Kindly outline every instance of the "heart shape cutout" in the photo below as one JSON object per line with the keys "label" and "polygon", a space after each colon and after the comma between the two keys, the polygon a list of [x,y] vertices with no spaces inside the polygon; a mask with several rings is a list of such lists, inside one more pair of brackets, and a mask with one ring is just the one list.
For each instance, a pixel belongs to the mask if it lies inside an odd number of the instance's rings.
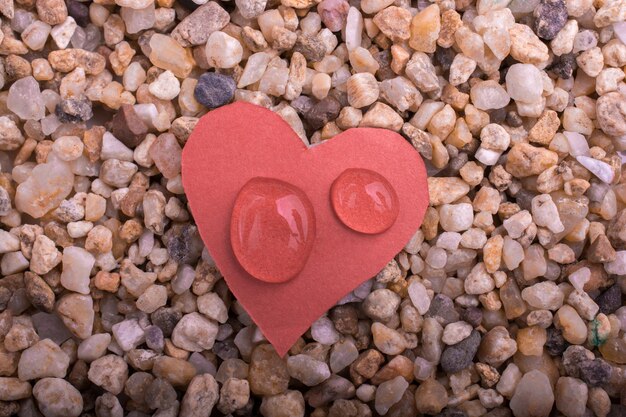
{"label": "heart shape cutout", "polygon": [[[232,292],[279,354],[283,356],[308,327],[340,299],[366,280],[376,275],[406,244],[421,224],[429,201],[424,163],[413,147],[401,136],[388,130],[369,128],[350,129],[321,144],[308,147],[282,118],[270,110],[244,102],[238,102],[209,112],[200,119],[184,147],[182,158],[182,179],[192,213],[204,242]],[[276,179],[302,191],[310,201],[315,218],[313,243],[303,268],[293,279],[277,283],[264,282],[250,275],[239,262],[231,243],[231,223],[234,205],[243,186],[258,178]],[[331,188],[341,174],[350,169],[365,169],[386,179],[397,195],[397,217],[387,229],[379,233],[364,233],[353,230],[341,221],[331,202]],[[270,242],[267,256],[281,264],[283,258],[270,251]],[[369,221],[362,216],[352,216],[353,221]]]}

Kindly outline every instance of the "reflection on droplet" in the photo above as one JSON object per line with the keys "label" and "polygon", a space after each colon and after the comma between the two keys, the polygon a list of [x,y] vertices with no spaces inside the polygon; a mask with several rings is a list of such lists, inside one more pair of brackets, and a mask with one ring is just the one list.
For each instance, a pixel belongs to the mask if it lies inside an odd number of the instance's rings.
{"label": "reflection on droplet", "polygon": [[230,234],[233,251],[240,264],[249,274],[262,281],[274,283],[284,282],[293,278],[303,269],[311,251],[315,237],[315,217],[313,207],[305,193],[295,186],[276,179],[256,177],[252,179],[243,186],[236,199],[232,214]]}
{"label": "reflection on droplet", "polygon": [[372,234],[382,233],[393,225],[398,215],[399,207],[397,195],[389,181],[379,174],[373,171],[365,169],[346,169],[333,183],[331,189],[331,203],[338,218],[348,227],[361,233]]}

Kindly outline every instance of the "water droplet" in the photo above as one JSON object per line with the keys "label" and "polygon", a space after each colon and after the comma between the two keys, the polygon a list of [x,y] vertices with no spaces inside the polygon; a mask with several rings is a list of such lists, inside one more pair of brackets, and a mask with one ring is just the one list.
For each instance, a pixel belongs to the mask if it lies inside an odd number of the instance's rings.
{"label": "water droplet", "polygon": [[398,215],[399,209],[397,194],[388,180],[381,175],[373,171],[365,169],[347,169],[334,181],[331,187],[331,200],[333,208],[338,218],[348,227],[361,233],[372,234],[382,233],[393,225]]}
{"label": "water droplet", "polygon": [[262,281],[273,283],[285,282],[295,277],[304,267],[311,251],[315,237],[315,216],[312,204],[304,192],[291,184],[276,179],[256,177],[252,179],[243,186],[236,199],[231,220],[231,243],[235,256],[243,268],[252,276]]}

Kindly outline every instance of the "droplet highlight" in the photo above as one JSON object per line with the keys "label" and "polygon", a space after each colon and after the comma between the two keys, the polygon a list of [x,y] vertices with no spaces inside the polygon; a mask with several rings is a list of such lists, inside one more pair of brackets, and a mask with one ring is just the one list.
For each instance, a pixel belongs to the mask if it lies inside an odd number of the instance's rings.
{"label": "droplet highlight", "polygon": [[331,201],[334,212],[344,225],[355,231],[366,234],[376,234],[384,232],[394,224],[399,212],[399,204],[397,194],[388,180],[381,175],[371,170],[354,168],[345,170],[333,183],[331,187]]}
{"label": "droplet highlight", "polygon": [[313,206],[304,192],[293,185],[276,179],[258,177],[252,179],[243,186],[236,199],[232,214],[230,231],[231,243],[235,256],[240,264],[250,275],[264,282],[275,283],[285,282],[297,276],[303,269],[311,252],[315,237],[315,216]]}

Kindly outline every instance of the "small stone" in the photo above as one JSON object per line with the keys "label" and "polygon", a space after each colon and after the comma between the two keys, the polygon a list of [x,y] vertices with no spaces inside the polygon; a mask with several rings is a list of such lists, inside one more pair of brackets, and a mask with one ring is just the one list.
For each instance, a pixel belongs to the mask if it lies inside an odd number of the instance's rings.
{"label": "small stone", "polygon": [[408,287],[408,294],[410,298],[412,303],[416,308],[421,315],[423,315],[427,313],[430,307],[431,301],[427,293],[425,286],[420,282],[415,280],[410,283]]}
{"label": "small stone", "polygon": [[535,24],[535,31],[539,37],[547,40],[551,40],[555,38],[560,30],[565,26],[568,16],[568,12],[565,0],[542,0],[534,10]]}
{"label": "small stone", "polygon": [[[229,23],[230,19],[228,13],[216,2],[210,1],[198,8],[184,18],[174,29],[171,34],[172,38],[179,42],[184,47],[206,44],[211,34],[222,29]],[[263,4],[263,9],[265,2],[255,1],[257,2],[247,2],[245,3]],[[254,16],[243,16],[249,18]],[[239,5],[239,0],[236,5]]]}
{"label": "small stone", "polygon": [[202,374],[194,377],[191,381],[181,402],[181,407],[180,411],[181,415],[193,417],[198,417],[206,415],[210,415],[219,398],[219,387],[213,376],[209,374]]}
{"label": "small stone", "polygon": [[122,357],[114,355],[106,355],[92,362],[89,369],[88,377],[91,382],[100,387],[115,395],[119,394],[123,391],[125,382],[128,378],[128,366]]}
{"label": "small stone", "polygon": [[371,327],[374,345],[383,353],[391,355],[395,355],[399,354],[406,349],[406,341],[402,334],[393,329],[391,329],[381,323],[374,322]]}
{"label": "small stone", "polygon": [[382,415],[385,415],[393,405],[399,402],[408,387],[409,383],[401,376],[398,376],[390,380],[384,382],[379,385],[376,391],[375,402],[375,408],[377,412]]}
{"label": "small stone", "polygon": [[610,92],[598,98],[596,105],[597,115],[597,119],[600,127],[607,135],[618,137],[626,134],[626,105],[621,94],[617,92]]}
{"label": "small stone", "polygon": [[211,319],[217,321],[221,323],[226,323],[228,316],[228,311],[226,306],[218,294],[214,293],[208,293],[198,297],[197,301],[198,311],[206,316]]}
{"label": "small stone", "polygon": [[380,91],[376,78],[371,73],[359,73],[350,77],[346,83],[348,97],[348,101],[352,107],[359,108],[367,107],[372,104],[378,99]]}
{"label": "small stone", "polygon": [[450,204],[464,196],[469,192],[470,188],[468,184],[461,179],[454,177],[428,177],[428,186],[430,201],[430,205],[437,206],[443,204]]}
{"label": "small stone", "polygon": [[74,34],[77,27],[77,24],[73,17],[68,16],[63,23],[57,25],[51,30],[50,34],[59,49],[65,49],[69,44],[70,40]]}
{"label": "small stone", "polygon": [[27,382],[19,380],[18,378],[0,377],[0,401],[14,401],[18,400],[25,399],[31,396],[31,385]]}
{"label": "small stone", "polygon": [[314,386],[319,384],[329,378],[331,374],[328,365],[309,356],[304,354],[292,356],[287,359],[287,368],[290,376],[302,382],[307,386]]}
{"label": "small stone", "polygon": [[501,326],[496,326],[487,333],[483,338],[478,351],[478,357],[480,361],[496,367],[512,356],[517,350],[517,343],[511,338],[507,329]]}
{"label": "small stone", "polygon": [[211,109],[223,106],[232,100],[236,87],[234,80],[230,77],[222,74],[214,73],[204,73],[199,79],[194,91],[194,96],[199,103]]}
{"label": "small stone", "polygon": [[[350,6],[348,2],[344,0],[322,0],[317,7],[317,11],[323,23],[330,31],[335,32],[340,31],[345,24]],[[361,7],[363,7],[362,3]]]}
{"label": "small stone", "polygon": [[171,100],[178,96],[180,89],[180,83],[170,70],[166,70],[158,76],[156,80],[149,84],[149,89],[150,93],[156,97],[162,100]]}
{"label": "small stone", "polygon": [[387,129],[399,132],[403,124],[403,120],[401,116],[396,113],[390,106],[380,102],[376,102],[367,112],[363,117],[358,127],[370,127]]}
{"label": "small stone", "polygon": [[41,120],[45,115],[45,103],[42,95],[40,91],[39,83],[31,76],[27,76],[14,82],[9,89],[9,93],[6,102],[8,109],[24,120]]}
{"label": "small stone", "polygon": [[187,387],[196,374],[196,370],[194,366],[186,360],[174,358],[166,356],[159,356],[154,361],[152,373],[158,378],[162,378],[166,380],[175,387],[180,388]]}
{"label": "small stone", "polygon": [[39,276],[27,271],[24,275],[24,282],[26,290],[26,295],[32,305],[38,309],[45,312],[50,313],[54,310],[55,294],[45,281]]}
{"label": "small stone", "polygon": [[439,81],[433,65],[429,56],[422,52],[415,52],[407,63],[405,71],[406,75],[418,88],[422,92],[426,93],[434,91],[440,88]]}
{"label": "small stone", "polygon": [[57,304],[56,311],[67,328],[77,337],[81,339],[87,339],[92,333],[94,318],[93,301],[91,297],[86,295],[71,293],[62,297]]}
{"label": "small stone", "polygon": [[198,352],[209,349],[214,345],[216,334],[217,336],[218,327],[215,323],[205,318],[201,315],[197,313],[192,313],[184,316],[178,323],[174,329],[172,335],[172,342],[179,348],[194,352]]}
{"label": "small stone", "polygon": [[141,118],[137,114],[131,105],[123,104],[113,117],[111,131],[115,137],[123,142],[128,147],[133,148],[137,146],[144,138],[148,131],[148,128]]}
{"label": "small stone", "polygon": [[65,378],[70,361],[70,357],[55,343],[49,339],[45,339],[38,342],[22,352],[18,367],[18,376],[23,381],[50,377],[59,378]]}
{"label": "small stone", "polygon": [[284,361],[280,358],[271,345],[267,344],[263,344],[256,347],[252,352],[248,379],[250,383],[250,388],[253,393],[257,395],[275,395],[283,393],[287,390],[289,379],[289,375],[287,367]]}
{"label": "small stone", "polygon": [[304,417],[305,413],[305,402],[301,392],[299,391],[290,390],[277,395],[267,396],[263,397],[260,408],[260,413],[265,417],[282,417],[287,416],[300,417]]}
{"label": "small stone", "polygon": [[472,102],[476,108],[482,110],[499,109],[504,107],[510,102],[510,97],[506,90],[496,82],[491,80],[486,81],[480,81],[473,85],[470,91],[470,95]]}
{"label": "small stone", "polygon": [[43,378],[35,384],[32,391],[38,405],[39,411],[46,417],[77,417],[82,413],[83,407],[83,399],[79,391],[66,381],[59,378]]}
{"label": "small stone", "polygon": [[[410,26],[412,17],[410,12],[403,8],[392,6],[387,8],[386,8],[375,15],[373,21],[383,34],[395,42],[407,41],[411,35]],[[434,46],[431,51],[423,51],[426,52],[434,52]],[[435,40],[432,41],[433,47],[437,35],[435,35]],[[437,15],[437,17],[437,23],[439,20]]]}
{"label": "small stone", "polygon": [[[185,49],[175,40],[171,37],[156,33],[150,39],[149,44],[151,52],[149,58],[153,65],[166,70],[170,70],[176,77],[184,79],[189,75],[194,65],[194,61],[189,50]],[[119,137],[114,131],[114,136]]]}
{"label": "small stone", "polygon": [[580,344],[584,343],[587,337],[587,331],[585,323],[575,309],[568,305],[564,305],[556,312],[554,319],[555,325],[562,330],[565,340],[573,344]]}
{"label": "small stone", "polygon": [[511,409],[516,417],[548,416],[554,403],[554,396],[550,382],[547,376],[539,370],[532,370],[522,376],[512,397],[510,403]]}
{"label": "small stone", "polygon": [[415,392],[415,404],[418,412],[426,414],[438,414],[448,403],[448,396],[445,388],[435,379],[428,379],[419,385]]}
{"label": "small stone", "polygon": [[436,49],[436,44],[441,28],[440,10],[438,4],[432,4],[427,7],[414,16],[410,24],[411,34],[409,44],[414,50],[427,53],[433,53]]}
{"label": "small stone", "polygon": [[506,79],[507,91],[512,98],[517,101],[522,101],[528,103],[533,103],[540,99],[543,91],[543,85],[541,71],[537,69],[534,65],[526,64],[513,64],[507,71]]}
{"label": "small stone", "polygon": [[36,6],[37,12],[41,20],[50,25],[57,25],[62,23],[66,19],[68,14],[65,2],[60,0],[36,0]]}
{"label": "small stone", "polygon": [[397,310],[400,304],[401,299],[397,294],[387,289],[379,289],[371,292],[364,301],[362,307],[365,314],[372,319],[381,320],[388,320]]}
{"label": "small stone", "polygon": [[471,325],[465,322],[459,321],[460,322],[449,323],[444,329],[442,340],[446,345],[455,345],[471,335],[473,329]]}
{"label": "small stone", "polygon": [[9,151],[18,149],[24,143],[25,139],[21,132],[13,120],[5,116],[0,116],[0,150],[5,151]]}
{"label": "small stone", "polygon": [[357,349],[354,343],[347,339],[345,339],[336,343],[331,350],[329,361],[330,368],[334,374],[339,372],[351,364],[358,358],[359,354]]}
{"label": "small stone", "polygon": [[96,259],[88,252],[84,249],[72,246],[63,250],[63,270],[61,276],[61,284],[67,289],[84,294],[89,294],[90,274]]}
{"label": "small stone", "polygon": [[457,344],[446,347],[441,357],[441,366],[446,373],[451,374],[458,372],[470,366],[481,342],[481,335],[476,331],[472,331],[470,335],[458,343]]}
{"label": "small stone", "polygon": [[439,208],[440,224],[444,231],[451,232],[461,232],[469,229],[472,225],[474,216],[472,205],[468,203],[461,203],[457,204],[444,204]]}
{"label": "small stone", "polygon": [[221,31],[216,31],[210,35],[206,44],[206,54],[209,65],[218,68],[231,68],[238,64],[242,60],[243,49],[240,43],[234,38]]}
{"label": "small stone", "polygon": [[218,406],[218,410],[224,414],[228,414],[233,412],[246,406],[250,398],[250,390],[248,381],[244,379],[230,378],[224,382],[220,391],[220,396]]}
{"label": "small stone", "polygon": [[111,341],[111,335],[107,333],[98,333],[100,334],[95,334],[82,341],[78,347],[77,354],[78,359],[82,360],[88,363],[90,363],[99,358],[104,356]]}
{"label": "small stone", "polygon": [[509,34],[511,41],[511,48],[510,53],[513,58],[522,63],[527,64],[542,64],[549,60],[548,48],[533,32],[531,28],[526,25],[516,23],[509,30]]}
{"label": "small stone", "polygon": [[518,143],[512,147],[508,154],[506,165],[506,170],[514,176],[520,178],[532,175],[537,175],[541,173],[552,166],[556,165],[558,158],[557,154],[544,148],[535,147],[526,143]]}

